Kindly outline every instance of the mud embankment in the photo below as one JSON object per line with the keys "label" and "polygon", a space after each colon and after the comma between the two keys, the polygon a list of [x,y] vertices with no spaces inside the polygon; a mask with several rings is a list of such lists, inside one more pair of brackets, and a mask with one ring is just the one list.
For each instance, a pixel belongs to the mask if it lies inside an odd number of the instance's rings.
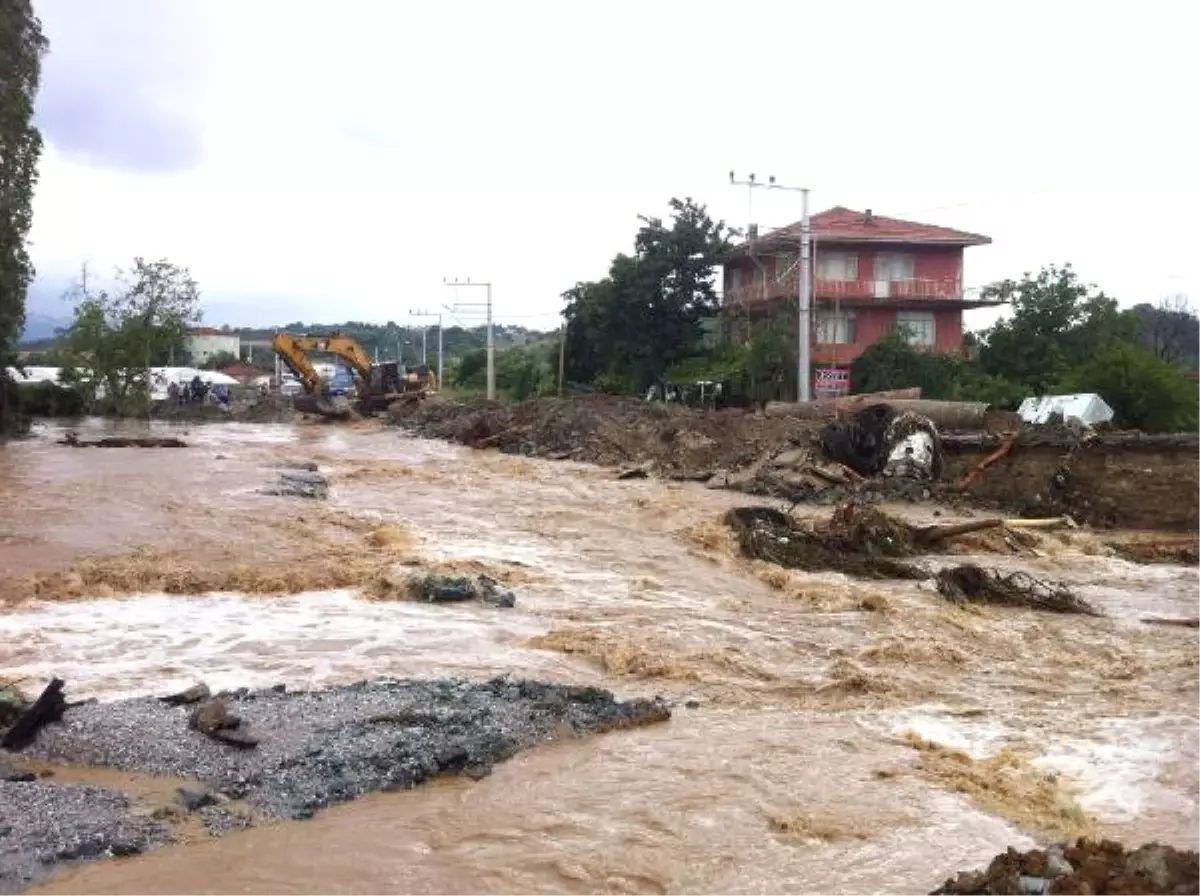
{"label": "mud embankment", "polygon": [[[1195,531],[1200,525],[1200,436],[1194,434],[1150,436],[1139,433],[1107,432],[1085,438],[1065,427],[1036,427],[1020,432],[1007,456],[989,466],[964,487],[959,485],[1006,437],[994,432],[947,433],[945,467],[937,484],[876,479],[858,483],[838,483],[809,478],[803,489],[775,495],[812,503],[832,503],[853,498],[926,500],[993,508],[1032,518],[1070,514],[1077,522],[1113,528]],[[568,459],[610,466],[633,465],[666,478],[708,482],[712,486],[769,495],[760,471],[793,453],[819,458],[818,437],[821,421],[762,415],[739,409],[712,411],[606,396],[537,400],[512,405],[483,402],[459,403],[433,400],[418,406],[397,407],[389,413],[389,421],[424,437],[445,439],[472,447],[551,459]]]}
{"label": "mud embankment", "polygon": [[[323,808],[379,791],[410,789],[434,777],[463,774],[478,779],[520,751],[551,740],[655,723],[670,718],[669,708],[654,700],[619,701],[599,688],[562,686],[512,678],[498,678],[478,684],[454,680],[369,682],[309,692],[288,692],[282,688],[235,692],[222,698],[256,737],[257,746],[244,750],[222,743],[189,726],[190,706],[174,706],[150,697],[69,708],[63,720],[43,728],[36,742],[20,754],[0,753],[0,893],[22,890],[64,862],[134,854],[195,834],[214,836],[271,821],[305,819]],[[105,769],[175,780],[180,786],[172,800],[149,806],[122,790],[73,782],[72,770]]]}

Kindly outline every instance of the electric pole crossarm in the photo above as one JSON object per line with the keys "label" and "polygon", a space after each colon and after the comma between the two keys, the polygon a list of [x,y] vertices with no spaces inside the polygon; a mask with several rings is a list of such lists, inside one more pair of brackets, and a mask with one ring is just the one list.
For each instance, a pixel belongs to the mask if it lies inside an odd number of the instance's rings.
{"label": "electric pole crossarm", "polygon": [[483,287],[486,291],[486,300],[483,304],[477,303],[470,305],[456,303],[455,308],[462,307],[482,307],[486,309],[487,377],[487,400],[495,400],[495,350],[493,324],[492,291],[492,283],[488,281],[472,281],[468,278],[464,281],[443,279],[444,285],[451,288],[468,287]]}
{"label": "electric pole crossarm", "polygon": [[[799,253],[798,316],[798,329],[797,402],[804,402],[810,400],[811,350],[812,346],[811,333],[811,224],[809,214],[809,188],[784,185],[776,182],[776,178],[771,174],[765,184],[758,181],[752,172],[746,180],[738,181],[734,171],[729,171],[730,183],[736,186],[746,186],[752,198],[754,188],[762,188],[802,193],[802,213]],[[748,240],[754,236],[748,232]]]}

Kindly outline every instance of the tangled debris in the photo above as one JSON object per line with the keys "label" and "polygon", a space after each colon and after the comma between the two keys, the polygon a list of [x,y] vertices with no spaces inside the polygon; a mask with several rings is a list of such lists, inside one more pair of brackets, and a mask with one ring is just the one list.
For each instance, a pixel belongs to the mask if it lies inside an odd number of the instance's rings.
{"label": "tangled debris", "polygon": [[935,575],[938,592],[950,600],[956,602],[980,602],[1008,606],[1017,606],[1057,613],[1074,613],[1097,616],[1102,615],[1095,607],[1076,595],[1063,584],[1039,580],[1021,571],[1004,574],[996,570],[987,570],[974,564],[964,564],[939,570]]}
{"label": "tangled debris", "polygon": [[1012,848],[996,856],[984,871],[959,872],[931,893],[938,894],[1188,894],[1200,892],[1200,869],[1197,852],[1178,850],[1155,842],[1128,852],[1121,844],[1107,840],[1096,841],[1081,838],[1073,843],[1055,844],[1044,850],[1036,849],[1021,853]]}
{"label": "tangled debris", "polygon": [[851,504],[837,507],[827,522],[806,528],[784,512],[769,507],[750,507],[734,508],[726,513],[724,520],[733,530],[743,554],[748,557],[774,563],[786,568],[810,571],[835,571],[870,579],[925,579],[929,573],[895,559],[916,554],[915,536],[912,528],[874,508]]}
{"label": "tangled debris", "polygon": [[82,440],[74,431],[69,431],[57,443],[73,447],[89,447],[112,448],[132,447],[145,448],[187,448],[187,443],[180,439],[172,437],[107,437],[91,440]]}

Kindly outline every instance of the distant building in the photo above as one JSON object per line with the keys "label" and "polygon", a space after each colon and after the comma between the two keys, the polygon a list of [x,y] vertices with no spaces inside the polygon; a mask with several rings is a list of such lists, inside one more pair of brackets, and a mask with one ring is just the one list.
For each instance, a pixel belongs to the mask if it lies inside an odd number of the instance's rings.
{"label": "distant building", "polygon": [[[1001,303],[969,297],[963,287],[963,249],[992,243],[988,236],[835,207],[811,216],[813,359],[818,364],[845,365],[889,331],[903,326],[914,345],[940,352],[956,352],[962,348],[963,310]],[[723,313],[726,333],[743,332],[749,321],[765,319],[781,320],[796,334],[800,228],[799,222],[737,245],[725,259]]]}
{"label": "distant building", "polygon": [[241,357],[241,339],[239,335],[225,330],[206,327],[197,327],[189,330],[188,334],[187,349],[193,364],[198,365],[205,363],[211,357],[222,354],[230,354],[236,357]]}

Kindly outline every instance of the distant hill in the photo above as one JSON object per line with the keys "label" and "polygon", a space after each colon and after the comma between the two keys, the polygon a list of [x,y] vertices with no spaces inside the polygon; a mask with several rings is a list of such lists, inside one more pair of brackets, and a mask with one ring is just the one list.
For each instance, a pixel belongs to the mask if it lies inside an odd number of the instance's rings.
{"label": "distant hill", "polygon": [[55,317],[40,313],[29,313],[19,340],[20,345],[24,346],[29,343],[35,343],[54,339],[58,330],[68,328],[71,323],[70,317]]}

